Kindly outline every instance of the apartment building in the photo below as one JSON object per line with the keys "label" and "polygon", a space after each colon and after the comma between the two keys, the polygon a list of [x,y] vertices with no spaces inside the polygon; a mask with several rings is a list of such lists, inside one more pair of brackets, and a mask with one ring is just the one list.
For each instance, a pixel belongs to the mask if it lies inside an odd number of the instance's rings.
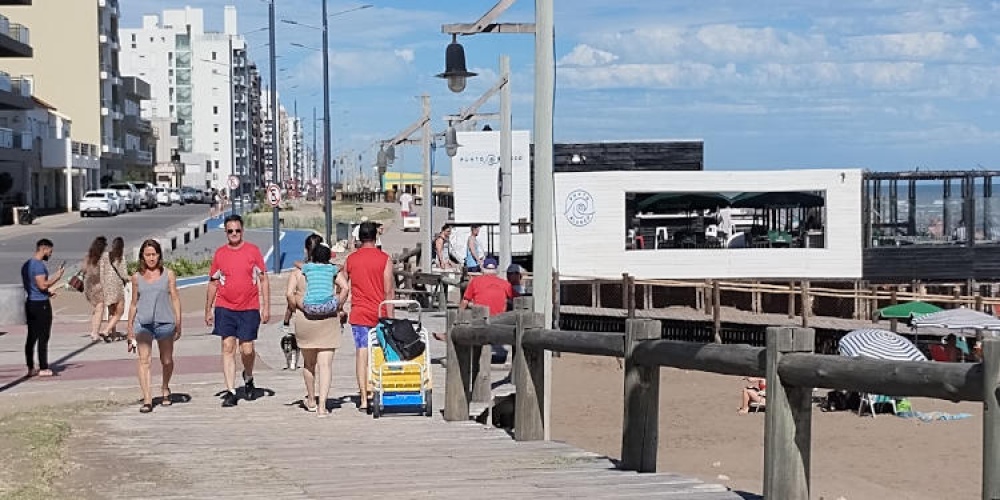
{"label": "apartment building", "polygon": [[[9,9],[13,12],[0,15],[0,77],[0,115],[13,111],[31,110],[34,106],[31,96],[31,79],[16,72],[12,77],[9,61],[14,58],[30,58],[34,54],[30,42],[30,32],[28,28],[10,18],[18,19],[18,9]],[[11,207],[24,204],[30,192],[30,170],[26,162],[31,160],[30,141],[28,150],[23,149],[23,138],[22,131],[13,129],[13,123],[0,117],[0,224],[12,221]],[[24,1],[0,0],[0,5],[17,5],[26,3]],[[21,12],[27,9],[21,8]]]}
{"label": "apartment building", "polygon": [[119,0],[42,1],[27,5],[27,0],[0,1],[18,6],[0,6],[0,15],[17,18],[19,22],[31,27],[31,43],[34,54],[5,64],[10,74],[32,76],[33,94],[63,115],[72,119],[73,139],[79,144],[78,151],[89,153],[100,151],[100,165],[97,169],[85,168],[81,179],[83,188],[94,188],[125,177],[126,167],[122,79],[119,70],[119,49],[118,32]]}
{"label": "apartment building", "polygon": [[150,100],[143,106],[142,116],[154,120],[171,119],[175,124],[179,162],[184,165],[183,183],[191,186],[225,189],[229,175],[250,172],[252,121],[250,114],[249,62],[245,40],[238,34],[236,7],[226,6],[224,12],[223,32],[206,31],[203,10],[189,7],[163,11],[161,15],[144,15],[141,28],[122,29],[122,66],[127,73],[137,75],[150,83]]}

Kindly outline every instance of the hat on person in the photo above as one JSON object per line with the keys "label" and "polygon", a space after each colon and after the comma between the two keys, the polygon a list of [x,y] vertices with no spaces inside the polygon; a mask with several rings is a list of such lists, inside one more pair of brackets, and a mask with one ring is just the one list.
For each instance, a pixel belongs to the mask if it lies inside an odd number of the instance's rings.
{"label": "hat on person", "polygon": [[494,270],[497,268],[498,264],[497,260],[491,257],[489,257],[484,260],[483,267],[485,269]]}
{"label": "hat on person", "polygon": [[517,264],[513,263],[508,266],[506,273],[519,273],[523,272],[523,270],[521,266]]}

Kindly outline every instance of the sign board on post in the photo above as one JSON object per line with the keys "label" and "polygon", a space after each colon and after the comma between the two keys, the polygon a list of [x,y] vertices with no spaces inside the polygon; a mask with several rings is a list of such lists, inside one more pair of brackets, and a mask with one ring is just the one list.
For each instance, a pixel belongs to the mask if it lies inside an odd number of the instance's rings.
{"label": "sign board on post", "polygon": [[228,178],[228,186],[230,190],[234,190],[238,189],[240,184],[240,180],[239,176],[235,175],[230,175]]}
{"label": "sign board on post", "polygon": [[276,207],[280,204],[281,200],[281,196],[280,187],[276,184],[271,183],[267,187],[267,198],[269,203],[272,207]]}

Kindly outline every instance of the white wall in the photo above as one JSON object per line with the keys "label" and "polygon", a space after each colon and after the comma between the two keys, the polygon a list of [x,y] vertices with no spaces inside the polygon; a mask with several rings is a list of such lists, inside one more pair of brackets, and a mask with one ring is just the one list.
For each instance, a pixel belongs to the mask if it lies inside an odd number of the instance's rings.
{"label": "white wall", "polygon": [[[455,196],[454,219],[455,223],[497,223],[499,219],[498,177],[500,165],[500,131],[488,131],[486,132],[457,132],[457,139],[460,146],[456,155],[452,160],[452,185]],[[530,136],[528,131],[512,131],[512,199],[511,222],[517,222],[521,217],[531,221],[529,151]]]}
{"label": "white wall", "polygon": [[[752,171],[626,172],[558,173],[555,177],[555,209],[559,273],[565,279],[596,277],[615,279],[626,273],[642,279],[767,278],[860,278],[862,273],[861,196],[861,169],[830,169],[826,170]],[[625,192],[744,192],[793,191],[826,191],[826,247],[821,249],[684,249],[625,251]]]}

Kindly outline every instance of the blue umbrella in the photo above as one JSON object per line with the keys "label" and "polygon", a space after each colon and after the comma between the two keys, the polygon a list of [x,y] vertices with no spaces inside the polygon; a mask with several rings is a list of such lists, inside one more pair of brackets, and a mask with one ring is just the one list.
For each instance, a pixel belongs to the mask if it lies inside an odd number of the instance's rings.
{"label": "blue umbrella", "polygon": [[839,342],[839,351],[841,355],[852,357],[863,357],[875,359],[902,361],[927,361],[926,356],[922,353],[907,339],[895,333],[877,329],[862,329],[849,332]]}

